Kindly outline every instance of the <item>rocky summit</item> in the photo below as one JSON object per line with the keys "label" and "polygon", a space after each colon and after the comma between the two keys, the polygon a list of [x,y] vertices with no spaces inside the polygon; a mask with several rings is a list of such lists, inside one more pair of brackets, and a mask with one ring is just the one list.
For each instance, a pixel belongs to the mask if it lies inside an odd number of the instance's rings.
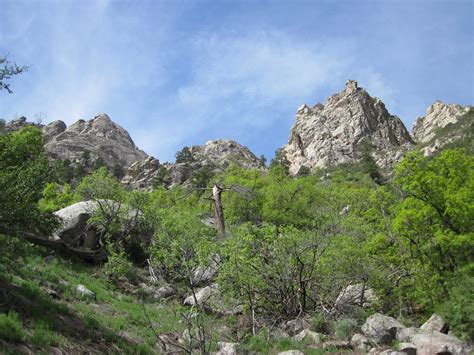
{"label": "rocky summit", "polygon": [[128,167],[125,171],[125,175],[122,181],[123,184],[134,188],[149,189],[158,183],[167,186],[171,186],[189,183],[191,178],[199,171],[207,170],[208,173],[215,173],[222,172],[231,162],[245,168],[258,168],[261,164],[260,160],[246,147],[232,140],[221,140],[211,140],[202,145],[197,145],[189,147],[184,147],[181,151],[176,154],[177,158],[176,163],[170,163],[160,164],[158,160],[151,157],[136,162]]}
{"label": "rocky summit", "polygon": [[43,127],[43,131],[45,139],[45,148],[49,156],[54,159],[68,160],[72,163],[79,164],[86,168],[99,165],[98,163],[104,164],[108,167],[113,169],[117,167],[123,168],[131,164],[136,161],[145,159],[148,157],[146,153],[136,147],[128,132],[123,128],[111,120],[107,114],[99,114],[93,119],[86,121],[82,119],[67,127],[65,123],[61,121],[54,121]]}
{"label": "rocky summit", "polygon": [[426,116],[417,118],[414,124],[412,135],[416,142],[427,142],[434,138],[438,129],[446,127],[447,125],[456,123],[460,117],[468,113],[471,108],[462,106],[457,104],[445,104],[437,99],[426,111]]}
{"label": "rocky summit", "polygon": [[290,170],[294,175],[304,166],[309,168],[334,166],[338,164],[358,161],[358,148],[364,139],[373,146],[376,160],[379,165],[385,167],[398,160],[402,152],[412,146],[414,142],[401,120],[397,117],[390,114],[381,100],[370,96],[365,90],[359,87],[356,81],[349,80],[342,91],[328,98],[325,105],[319,103],[312,107],[304,105],[297,110],[295,123],[291,130],[288,144],[282,147],[290,164]]}

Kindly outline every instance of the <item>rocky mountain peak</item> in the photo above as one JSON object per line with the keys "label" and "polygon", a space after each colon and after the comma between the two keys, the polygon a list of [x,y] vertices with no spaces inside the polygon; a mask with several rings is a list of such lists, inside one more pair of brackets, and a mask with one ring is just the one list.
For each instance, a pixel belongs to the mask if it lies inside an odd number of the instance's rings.
{"label": "rocky mountain peak", "polygon": [[82,119],[77,121],[68,127],[61,121],[55,121],[50,123],[43,128],[46,150],[50,156],[57,159],[68,160],[72,162],[80,164],[86,168],[102,163],[113,169],[117,167],[123,168],[139,160],[143,160],[149,156],[136,147],[128,132],[119,125],[112,121],[107,114],[99,114],[93,119],[87,121]]}
{"label": "rocky mountain peak", "polygon": [[435,131],[446,126],[451,123],[456,123],[460,117],[468,112],[470,108],[455,104],[446,104],[437,99],[427,110],[425,116],[417,118],[413,127],[413,137],[418,142],[426,142],[432,139],[435,135]]}
{"label": "rocky mountain peak", "polygon": [[302,166],[310,168],[327,166],[353,162],[358,159],[357,148],[364,138],[373,146],[378,154],[378,163],[382,166],[389,165],[397,157],[389,152],[396,148],[413,144],[411,137],[399,118],[390,114],[381,100],[371,96],[353,80],[349,80],[342,91],[329,97],[324,105],[318,104],[311,108],[304,104],[296,113],[296,120],[290,134],[289,142],[283,149],[290,163],[290,169],[291,173],[297,173]]}

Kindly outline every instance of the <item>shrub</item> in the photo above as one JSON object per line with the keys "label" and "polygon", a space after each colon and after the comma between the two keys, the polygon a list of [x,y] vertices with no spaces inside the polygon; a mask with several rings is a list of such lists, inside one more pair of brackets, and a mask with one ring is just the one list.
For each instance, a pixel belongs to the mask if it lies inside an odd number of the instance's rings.
{"label": "shrub", "polygon": [[350,340],[352,334],[357,324],[356,323],[353,319],[343,319],[336,321],[334,324],[334,331],[337,338],[341,340]]}
{"label": "shrub", "polygon": [[19,342],[24,341],[27,335],[25,330],[24,330],[22,322],[19,316],[16,312],[10,312],[6,314],[0,314],[0,339],[4,339],[11,342]]}

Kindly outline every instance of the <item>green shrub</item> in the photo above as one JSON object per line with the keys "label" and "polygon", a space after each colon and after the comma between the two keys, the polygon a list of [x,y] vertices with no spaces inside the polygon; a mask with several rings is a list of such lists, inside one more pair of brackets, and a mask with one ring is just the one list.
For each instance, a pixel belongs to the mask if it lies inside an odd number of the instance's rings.
{"label": "green shrub", "polygon": [[27,336],[26,331],[24,330],[22,322],[19,316],[16,312],[10,312],[6,314],[4,313],[0,314],[0,339],[3,339],[7,341],[14,342],[20,342],[24,340]]}
{"label": "green shrub", "polygon": [[341,340],[350,340],[352,334],[357,324],[356,323],[353,319],[342,319],[335,322],[334,323],[334,331],[337,338]]}
{"label": "green shrub", "polygon": [[310,325],[310,329],[316,332],[325,334],[329,334],[331,331],[331,324],[329,320],[322,314],[317,314],[311,318]]}

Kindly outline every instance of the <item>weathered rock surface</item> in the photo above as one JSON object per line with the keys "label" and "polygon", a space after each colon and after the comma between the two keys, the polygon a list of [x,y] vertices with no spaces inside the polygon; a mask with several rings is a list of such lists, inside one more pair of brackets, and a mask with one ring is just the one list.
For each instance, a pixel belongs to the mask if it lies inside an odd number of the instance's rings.
{"label": "weathered rock surface", "polygon": [[411,341],[416,348],[416,352],[418,355],[441,354],[469,354],[471,349],[468,345],[457,338],[452,336],[435,331],[430,332],[422,333],[414,335]]}
{"label": "weathered rock surface", "polygon": [[218,348],[218,352],[214,353],[217,355],[234,355],[238,354],[239,347],[239,343],[219,342],[217,344]]}
{"label": "weathered rock surface", "polygon": [[206,169],[208,173],[218,173],[224,171],[232,162],[244,168],[256,168],[260,166],[260,160],[246,147],[232,140],[211,140],[202,145],[198,145],[187,148],[188,155],[185,161],[180,161],[176,163],[170,163],[160,164],[158,160],[150,157],[142,161],[136,162],[127,168],[122,183],[134,188],[147,189],[159,184],[169,187],[177,185],[188,185],[200,170]]}
{"label": "weathered rock surface", "polygon": [[435,313],[420,327],[420,329],[428,331],[437,331],[443,333],[447,333],[449,329],[448,325],[441,316]]}
{"label": "weathered rock surface", "polygon": [[76,291],[80,297],[91,299],[96,299],[96,294],[92,291],[85,287],[84,285],[80,284],[76,286]]}
{"label": "weathered rock surface", "polygon": [[358,153],[358,147],[364,139],[373,146],[376,153],[376,161],[381,166],[386,167],[397,161],[401,156],[400,152],[409,149],[414,143],[401,120],[389,113],[380,99],[371,97],[364,89],[358,87],[357,82],[349,80],[344,90],[328,98],[325,106],[319,103],[311,108],[305,105],[299,108],[296,114],[296,122],[292,128],[288,144],[282,148],[290,163],[290,171],[295,175],[303,165],[309,168],[333,166],[338,164],[356,162],[359,158]]}
{"label": "weathered rock surface", "polygon": [[405,327],[395,319],[391,317],[386,316],[379,313],[375,313],[375,314],[369,317],[361,328],[364,334],[372,341],[378,344],[389,344],[396,336],[397,330]]}
{"label": "weathered rock surface", "polygon": [[366,352],[370,350],[372,346],[372,345],[368,338],[365,336],[361,334],[354,334],[351,339],[351,344],[354,349],[359,350]]}
{"label": "weathered rock surface", "polygon": [[49,156],[54,159],[68,160],[73,163],[79,164],[86,169],[103,162],[109,168],[113,169],[126,167],[136,161],[143,160],[148,157],[146,153],[136,147],[128,132],[120,126],[112,121],[107,114],[100,114],[90,121],[79,120],[70,126],[66,128],[64,122],[60,121],[56,121],[46,125],[43,129],[45,137],[45,148]]}
{"label": "weathered rock surface", "polygon": [[418,142],[426,142],[435,137],[435,133],[437,129],[442,128],[452,123],[456,123],[461,116],[467,113],[471,109],[468,107],[464,107],[457,104],[445,104],[441,101],[437,100],[428,108],[424,117],[419,117],[415,122],[413,128],[413,138]]}
{"label": "weathered rock surface", "polygon": [[62,224],[59,229],[54,232],[54,238],[61,239],[69,245],[76,247],[93,248],[97,246],[98,242],[98,236],[95,230],[86,223],[92,215],[96,212],[98,207],[96,202],[92,201],[82,201],[59,210],[54,213],[60,219]]}
{"label": "weathered rock surface", "polygon": [[193,306],[198,304],[204,308],[208,311],[216,314],[221,316],[226,315],[234,315],[242,313],[243,309],[241,305],[229,303],[225,302],[217,284],[214,284],[201,288],[195,291],[195,295],[190,295],[184,300],[183,304],[187,306]]}
{"label": "weathered rock surface", "polygon": [[297,341],[302,341],[306,339],[315,344],[321,343],[323,337],[321,333],[314,332],[308,329],[304,329],[299,333],[292,338]]}
{"label": "weathered rock surface", "polygon": [[362,283],[357,283],[359,284],[350,285],[343,289],[338,296],[336,300],[334,308],[337,312],[341,313],[345,313],[349,312],[355,308],[353,307],[359,307],[366,308],[372,306],[378,299],[373,290]]}
{"label": "weathered rock surface", "polygon": [[107,214],[116,214],[120,213],[125,221],[121,227],[118,233],[125,235],[129,234],[133,236],[130,240],[128,246],[136,252],[141,249],[140,243],[147,244],[152,231],[141,230],[139,226],[142,215],[140,211],[132,209],[127,206],[111,200],[100,200],[96,201],[84,201],[73,204],[53,213],[59,218],[61,223],[59,227],[53,234],[53,239],[57,240],[61,240],[70,247],[93,250],[101,249],[100,233],[94,224],[90,222],[90,217],[99,212]]}

